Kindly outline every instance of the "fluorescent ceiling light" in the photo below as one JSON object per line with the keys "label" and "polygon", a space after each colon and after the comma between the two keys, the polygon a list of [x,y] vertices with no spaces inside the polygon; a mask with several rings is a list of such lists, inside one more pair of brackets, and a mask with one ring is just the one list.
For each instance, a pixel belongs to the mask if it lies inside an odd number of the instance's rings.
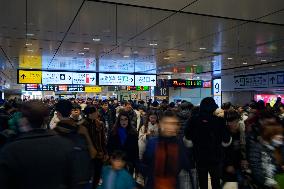
{"label": "fluorescent ceiling light", "polygon": [[266,62],[268,60],[262,59],[261,58],[261,62]]}
{"label": "fluorescent ceiling light", "polygon": [[32,33],[27,33],[26,36],[34,36],[34,34]]}
{"label": "fluorescent ceiling light", "polygon": [[198,49],[202,50],[206,50],[206,48],[205,47],[201,47]]}
{"label": "fluorescent ceiling light", "polygon": [[169,60],[171,58],[169,57],[164,57],[165,60]]}
{"label": "fluorescent ceiling light", "polygon": [[151,43],[148,45],[153,46],[157,46],[159,44],[155,43]]}
{"label": "fluorescent ceiling light", "polygon": [[134,51],[133,54],[138,54],[138,51]]}
{"label": "fluorescent ceiling light", "polygon": [[272,67],[275,67],[277,65],[273,64],[272,63]]}
{"label": "fluorescent ceiling light", "polygon": [[26,43],[26,46],[31,46],[33,44],[31,43]]}
{"label": "fluorescent ceiling light", "polygon": [[128,55],[124,55],[124,58],[129,58],[129,56]]}
{"label": "fluorescent ceiling light", "polygon": [[261,54],[263,52],[259,51],[256,51],[256,54]]}
{"label": "fluorescent ceiling light", "polygon": [[29,52],[33,52],[33,50],[31,49],[26,50]]}
{"label": "fluorescent ceiling light", "polygon": [[183,55],[180,53],[176,55],[181,56]]}
{"label": "fluorescent ceiling light", "polygon": [[248,63],[247,62],[243,62],[243,65],[247,65]]}
{"label": "fluorescent ceiling light", "polygon": [[98,42],[102,40],[99,38],[93,38],[94,43],[95,42]]}
{"label": "fluorescent ceiling light", "polygon": [[194,64],[194,65],[191,66],[198,66]]}
{"label": "fluorescent ceiling light", "polygon": [[85,47],[84,50],[89,50],[89,48],[87,47]]}
{"label": "fluorescent ceiling light", "polygon": [[232,57],[228,57],[228,60],[232,60],[233,58]]}
{"label": "fluorescent ceiling light", "polygon": [[249,67],[250,70],[255,69],[253,67]]}
{"label": "fluorescent ceiling light", "polygon": [[213,60],[212,63],[216,63],[216,60]]}
{"label": "fluorescent ceiling light", "polygon": [[84,55],[84,52],[80,52],[77,54],[81,55]]}

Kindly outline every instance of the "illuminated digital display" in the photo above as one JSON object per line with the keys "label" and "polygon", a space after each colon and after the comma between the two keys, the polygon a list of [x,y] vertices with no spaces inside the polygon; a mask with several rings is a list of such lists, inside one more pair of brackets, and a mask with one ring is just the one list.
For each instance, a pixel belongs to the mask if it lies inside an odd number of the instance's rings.
{"label": "illuminated digital display", "polygon": [[100,73],[99,76],[99,85],[117,85],[134,86],[134,75],[126,74],[108,74]]}
{"label": "illuminated digital display", "polygon": [[157,80],[156,82],[157,78],[156,80],[156,75],[135,75],[135,85],[138,86],[156,86]]}
{"label": "illuminated digital display", "polygon": [[150,87],[148,86],[127,86],[127,90],[130,91],[132,90],[137,91],[149,91]]}
{"label": "illuminated digital display", "polygon": [[178,87],[193,88],[202,88],[203,86],[203,81],[201,80],[190,80],[174,79],[170,79],[172,80],[168,80],[168,86],[171,87]]}

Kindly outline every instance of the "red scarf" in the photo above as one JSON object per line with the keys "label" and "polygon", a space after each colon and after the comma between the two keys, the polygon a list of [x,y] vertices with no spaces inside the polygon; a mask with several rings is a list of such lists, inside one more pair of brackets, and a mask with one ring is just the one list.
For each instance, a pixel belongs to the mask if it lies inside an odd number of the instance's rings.
{"label": "red scarf", "polygon": [[178,173],[177,174],[178,168],[178,144],[174,143],[164,142],[166,141],[160,141],[157,146],[157,148],[155,154],[155,158],[154,179],[154,189],[176,189],[177,182],[176,178]]}

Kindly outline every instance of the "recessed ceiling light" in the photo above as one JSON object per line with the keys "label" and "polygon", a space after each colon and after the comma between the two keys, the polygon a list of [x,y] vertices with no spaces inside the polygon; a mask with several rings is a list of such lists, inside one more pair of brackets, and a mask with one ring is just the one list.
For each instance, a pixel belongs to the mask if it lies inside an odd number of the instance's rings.
{"label": "recessed ceiling light", "polygon": [[243,65],[247,65],[248,63],[247,62],[243,62]]}
{"label": "recessed ceiling light", "polygon": [[77,53],[80,55],[84,55],[86,53],[82,52]]}
{"label": "recessed ceiling light", "polygon": [[99,38],[93,38],[94,43],[95,42],[98,42],[102,40]]}
{"label": "recessed ceiling light", "polygon": [[84,50],[89,50],[89,48],[87,47],[85,47]]}
{"label": "recessed ceiling light", "polygon": [[180,53],[176,55],[181,56],[183,55]]}
{"label": "recessed ceiling light", "polygon": [[206,48],[205,47],[201,47],[198,49],[202,50],[206,50]]}
{"label": "recessed ceiling light", "polygon": [[29,52],[33,52],[33,50],[31,49],[26,50]]}
{"label": "recessed ceiling light", "polygon": [[127,55],[122,56],[125,58],[129,58],[129,56]]}
{"label": "recessed ceiling light", "polygon": [[228,57],[228,60],[232,60],[233,58],[232,57]]}
{"label": "recessed ceiling light", "polygon": [[275,67],[277,65],[273,64],[272,63],[272,67]]}
{"label": "recessed ceiling light", "polygon": [[26,36],[34,36],[34,34],[32,33],[27,33]]}
{"label": "recessed ceiling light", "polygon": [[155,43],[151,43],[148,45],[153,46],[157,46],[159,44]]}
{"label": "recessed ceiling light", "polygon": [[165,60],[169,60],[171,58],[169,57],[164,57]]}
{"label": "recessed ceiling light", "polygon": [[31,44],[33,43],[27,43],[24,45],[29,46],[33,45]]}
{"label": "recessed ceiling light", "polygon": [[261,62],[266,62],[268,60],[262,59],[261,58]]}
{"label": "recessed ceiling light", "polygon": [[255,69],[253,67],[249,67],[250,70]]}

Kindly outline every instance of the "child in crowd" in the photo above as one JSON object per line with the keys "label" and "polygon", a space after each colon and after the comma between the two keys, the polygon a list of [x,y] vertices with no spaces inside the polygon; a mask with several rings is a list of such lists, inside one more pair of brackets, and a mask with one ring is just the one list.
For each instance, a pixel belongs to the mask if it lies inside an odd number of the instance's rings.
{"label": "child in crowd", "polygon": [[103,168],[101,180],[98,189],[135,189],[135,182],[133,178],[125,168],[126,162],[126,155],[124,152],[120,151],[115,151],[112,155],[110,160],[111,164],[110,166],[106,166]]}

